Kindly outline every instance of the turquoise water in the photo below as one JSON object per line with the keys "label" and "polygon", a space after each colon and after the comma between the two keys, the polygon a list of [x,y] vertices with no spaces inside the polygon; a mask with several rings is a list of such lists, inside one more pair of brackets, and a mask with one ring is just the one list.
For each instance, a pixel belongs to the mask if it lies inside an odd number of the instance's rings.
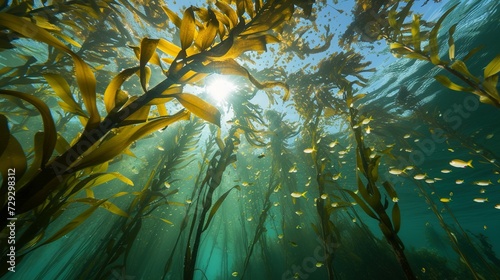
{"label": "turquoise water", "polygon": [[[363,186],[368,180],[357,163],[357,147],[361,146],[349,121],[353,117],[335,87],[326,91],[337,100],[332,117],[324,107],[318,117],[311,113],[328,102],[316,99],[324,89],[317,64],[342,50],[337,43],[351,20],[351,1],[319,1],[313,5],[317,21],[301,18],[309,29],[303,36],[310,49],[323,44],[329,27],[332,34],[331,46],[317,53],[301,53],[291,47],[269,45],[267,53],[255,53],[237,60],[260,80],[284,77],[292,95],[289,101],[280,101],[283,90],[275,89],[275,103],[244,78],[232,76],[227,80],[236,87],[222,100],[217,98],[228,84],[217,85],[215,94],[208,92],[209,82],[187,87],[184,92],[194,93],[215,106],[221,113],[220,139],[215,125],[195,117],[159,129],[131,144],[129,155],[120,154],[99,170],[82,169],[78,181],[98,172],[118,172],[131,180],[111,180],[67,196],[47,196],[48,206],[67,199],[60,212],[55,213],[34,247],[18,250],[16,272],[3,274],[3,279],[188,279],[187,260],[196,256],[191,272],[194,279],[406,279],[402,267],[376,220],[369,216],[354,197],[363,198],[358,189],[358,175]],[[393,224],[395,207],[400,208],[401,226],[397,236],[416,279],[500,279],[500,217],[499,108],[481,102],[475,94],[450,90],[436,81],[433,76],[447,73],[425,61],[392,57],[384,40],[351,45],[375,70],[361,75],[369,80],[363,85],[355,87],[357,93],[367,93],[356,105],[361,129],[363,145],[379,156],[377,187],[381,193],[380,202]],[[458,22],[454,36],[457,59],[463,59],[468,51],[480,45],[485,46],[467,61],[469,72],[481,78],[485,66],[498,55],[500,44],[499,6],[497,1],[432,1],[417,1],[412,8],[428,21],[435,21],[454,4],[459,4],[443,23],[439,34],[440,58],[448,60],[448,30]],[[90,62],[97,77],[98,108],[105,116],[102,95],[110,79],[124,68],[138,65],[133,53],[126,45],[138,45],[142,36],[161,37],[181,45],[172,23],[165,34],[144,21],[141,25],[120,0],[120,9],[128,10],[126,26],[135,41],[119,41],[124,46],[108,48],[119,55],[101,52],[108,64]],[[12,135],[17,138],[31,164],[34,133],[43,129],[40,118],[13,113],[20,110],[1,97],[0,113],[7,116]],[[55,96],[44,98],[58,124],[58,131],[69,142],[83,130],[79,120],[60,109]],[[30,226],[45,216],[32,210],[19,217],[16,239],[30,235]],[[48,244],[42,244],[92,206],[97,208],[85,221]],[[44,80],[30,85],[2,84],[2,88],[42,94],[34,89],[50,90]],[[41,52],[36,55],[41,64],[47,58],[44,44],[23,39],[29,48],[18,51],[25,54],[35,47]],[[141,93],[140,77],[133,77],[124,88],[130,93]],[[156,84],[165,79],[159,67],[153,66],[150,84]],[[456,168],[449,163],[458,159],[471,162],[472,167]],[[393,196],[383,188],[384,181],[390,183],[398,195]],[[181,108],[180,102],[166,107],[170,114]],[[2,59],[17,53],[16,49],[0,52]],[[177,3],[165,3],[176,12],[182,10]],[[68,67],[60,67],[68,80],[72,77]],[[98,199],[107,199],[113,203],[96,206]],[[330,211],[322,224],[322,211]],[[76,83],[71,82],[72,92],[78,92]],[[38,65],[31,65],[34,79]],[[300,24],[290,28],[301,33]],[[59,186],[70,186],[73,181],[68,180]],[[12,66],[5,58],[1,65]],[[81,95],[73,93],[80,104]],[[210,206],[204,215],[203,205]],[[196,6],[207,6],[195,0]]]}

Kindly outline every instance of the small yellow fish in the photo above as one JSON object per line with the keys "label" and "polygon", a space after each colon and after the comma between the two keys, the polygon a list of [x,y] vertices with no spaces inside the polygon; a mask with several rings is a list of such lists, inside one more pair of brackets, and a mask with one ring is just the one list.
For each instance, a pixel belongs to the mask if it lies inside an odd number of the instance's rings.
{"label": "small yellow fish", "polygon": [[370,126],[367,126],[365,129],[366,134],[370,134],[372,129]]}
{"label": "small yellow fish", "polygon": [[397,175],[403,174],[406,171],[404,170],[398,169],[392,168],[394,169],[390,169],[389,172],[390,174]]}
{"label": "small yellow fish", "polygon": [[331,148],[335,147],[339,142],[336,140],[334,141],[332,141],[328,146]]}
{"label": "small yellow fish", "polygon": [[164,148],[160,146],[155,147],[160,151],[164,151]]}
{"label": "small yellow fish", "polygon": [[171,187],[171,186],[168,182],[164,182],[165,189],[166,187],[167,189]]}
{"label": "small yellow fish", "polygon": [[406,134],[402,137],[405,139],[407,139],[411,137],[411,134]]}
{"label": "small yellow fish", "polygon": [[339,173],[333,176],[332,177],[333,180],[337,180],[341,177],[341,173]]}
{"label": "small yellow fish", "polygon": [[472,160],[468,161],[468,162],[458,159],[453,159],[449,164],[454,167],[460,168],[464,168],[468,166],[472,168],[473,168],[472,164]]}
{"label": "small yellow fish", "polygon": [[486,137],[486,139],[489,139],[493,138],[494,134],[488,134]]}
{"label": "small yellow fish", "polygon": [[500,204],[496,204],[494,207],[495,209],[499,209],[500,211]]}
{"label": "small yellow fish", "polygon": [[447,203],[451,201],[453,199],[449,198],[440,198],[440,201],[444,203]]}
{"label": "small yellow fish", "polygon": [[298,198],[302,197],[306,198],[306,196],[305,196],[307,192],[308,191],[306,191],[302,193],[298,192],[292,192],[291,195],[293,198]]}
{"label": "small yellow fish", "polygon": [[323,200],[327,198],[329,196],[326,194],[322,194],[321,196],[321,200],[322,198]]}
{"label": "small yellow fish", "polygon": [[322,262],[317,262],[316,265],[316,267],[320,268],[321,267],[324,265]]}
{"label": "small yellow fish", "polygon": [[312,152],[317,151],[313,148],[305,148],[303,152],[307,154],[314,153]]}
{"label": "small yellow fish", "polygon": [[365,125],[369,124],[371,120],[373,120],[372,116],[371,116],[368,118],[363,119],[362,124]]}
{"label": "small yellow fish", "polygon": [[474,198],[473,201],[479,203],[481,203],[488,202],[488,198]]}
{"label": "small yellow fish", "polygon": [[450,148],[448,148],[449,153],[450,152],[454,152],[454,149]]}
{"label": "small yellow fish", "polygon": [[289,173],[296,173],[297,171],[297,169],[295,165],[293,166],[289,169]]}
{"label": "small yellow fish", "polygon": [[453,171],[448,169],[445,169],[441,170],[441,173],[445,173],[446,174],[451,172]]}
{"label": "small yellow fish", "polygon": [[457,179],[455,182],[456,184],[460,184],[464,183],[464,180],[462,179]]}
{"label": "small yellow fish", "polygon": [[431,178],[425,180],[425,182],[429,184],[433,183],[436,181],[433,179],[429,179]]}
{"label": "small yellow fish", "polygon": [[295,213],[300,216],[301,215],[304,213],[300,210],[296,211]]}
{"label": "small yellow fish", "polygon": [[234,272],[231,274],[233,277],[237,277],[238,276],[238,272],[234,271],[236,272]]}
{"label": "small yellow fish", "polygon": [[427,176],[427,174],[418,174],[414,176],[414,179],[418,180],[422,180],[426,178]]}
{"label": "small yellow fish", "polygon": [[493,183],[489,180],[481,180],[473,182],[473,184],[480,186],[487,186],[492,184]]}

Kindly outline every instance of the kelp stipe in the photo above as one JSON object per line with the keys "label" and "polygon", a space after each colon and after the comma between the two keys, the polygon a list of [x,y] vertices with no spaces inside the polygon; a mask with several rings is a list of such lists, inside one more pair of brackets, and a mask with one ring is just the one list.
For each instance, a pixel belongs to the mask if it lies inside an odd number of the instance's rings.
{"label": "kelp stipe", "polygon": [[369,216],[379,221],[379,226],[386,239],[391,246],[402,268],[407,279],[416,279],[411,267],[404,252],[404,245],[397,233],[400,230],[401,216],[398,204],[398,198],[395,189],[390,183],[386,181],[382,184],[387,193],[394,203],[392,207],[392,220],[386,212],[388,204],[387,197],[383,205],[381,196],[376,183],[378,180],[378,164],[380,160],[380,156],[370,157],[371,149],[364,147],[363,136],[360,128],[354,128],[358,121],[357,110],[354,108],[350,108],[351,114],[351,125],[353,128],[357,144],[357,167],[360,173],[365,177],[366,183],[363,182],[362,178],[358,173],[357,177],[359,196],[349,191],[349,193]]}
{"label": "kelp stipe", "polygon": [[285,185],[288,189],[293,189],[291,181],[287,175],[289,169],[292,165],[289,159],[290,152],[286,144],[287,140],[296,135],[299,131],[294,131],[294,127],[283,121],[284,115],[272,110],[268,110],[265,114],[269,121],[268,134],[270,150],[266,157],[271,158],[271,174],[264,195],[264,199],[263,206],[260,212],[258,220],[258,224],[255,230],[244,261],[241,276],[242,280],[246,274],[255,246],[262,236],[267,230],[265,226],[267,221],[270,210],[273,205],[271,199],[271,194],[279,192]]}

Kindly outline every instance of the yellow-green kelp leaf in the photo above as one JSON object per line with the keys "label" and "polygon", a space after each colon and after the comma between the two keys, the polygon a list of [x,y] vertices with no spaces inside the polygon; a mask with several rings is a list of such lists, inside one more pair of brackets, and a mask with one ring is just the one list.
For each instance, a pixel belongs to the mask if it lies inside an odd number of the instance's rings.
{"label": "yellow-green kelp leaf", "polygon": [[240,189],[239,185],[235,185],[235,186],[231,188],[227,191],[218,199],[214,205],[213,205],[208,217],[207,221],[204,226],[202,231],[205,231],[208,227],[215,214],[222,204],[225,199],[232,190],[236,188],[236,189],[240,190]]}
{"label": "yellow-green kelp leaf", "polygon": [[[148,77],[147,79],[147,72],[145,69],[146,65],[153,56],[155,53],[159,40],[160,39],[153,39],[145,38],[141,40],[140,57],[140,78],[141,86],[146,93],[147,89],[147,83],[149,79]],[[149,73],[149,77],[150,75],[152,73]]]}
{"label": "yellow-green kelp leaf", "polygon": [[500,54],[498,54],[486,67],[484,71],[484,77],[485,79],[490,77],[496,74],[500,71]]}
{"label": "yellow-green kelp leaf", "polygon": [[27,166],[27,160],[21,145],[13,135],[11,135],[8,126],[7,118],[3,115],[0,114],[0,132],[2,140],[1,139],[0,154],[0,172],[2,175],[3,181],[2,186],[2,190],[5,190],[5,194],[7,192],[8,176],[9,169],[15,169],[14,173],[16,174],[16,180],[19,180],[26,170]]}
{"label": "yellow-green kelp leaf", "polygon": [[[92,200],[90,208],[86,210],[72,220],[44,242],[40,246],[46,245],[59,239],[73,230],[79,226],[89,218],[94,212],[96,210],[108,201],[108,199],[99,199],[85,198],[81,198],[81,202],[85,202],[85,200]],[[109,198],[119,197],[128,194],[127,192],[118,192]],[[123,210],[122,212],[126,214]],[[110,208],[114,209],[113,207]]]}
{"label": "yellow-green kelp leaf", "polygon": [[114,204],[108,201],[106,201],[100,206],[103,208],[114,214],[127,218],[129,217],[128,213],[127,213]]}
{"label": "yellow-green kelp leaf", "polygon": [[215,15],[211,9],[208,9],[208,12],[209,20],[205,28],[201,29],[197,36],[195,41],[195,45],[197,46],[200,51],[203,51],[210,47],[213,43],[218,30],[219,24],[219,23]]}
{"label": "yellow-green kelp leaf", "polygon": [[120,154],[133,142],[151,133],[167,126],[181,120],[188,120],[190,116],[189,112],[185,110],[182,110],[173,115],[165,117],[161,117],[151,121],[133,126],[127,126],[120,128],[117,134],[111,138],[104,141],[97,146],[88,150],[84,155],[82,160],[76,163],[72,168],[80,169],[102,163],[110,160]]}
{"label": "yellow-green kelp leaf", "polygon": [[173,222],[170,221],[166,219],[160,218],[162,221],[168,224],[173,225]]}
{"label": "yellow-green kelp leaf", "polygon": [[7,90],[0,90],[0,95],[4,95],[13,96],[25,100],[31,104],[40,112],[42,119],[44,130],[44,135],[43,154],[41,162],[42,165],[45,165],[51,157],[55,147],[56,143],[57,135],[54,121],[51,115],[50,110],[46,104],[41,100],[34,96],[19,92],[15,91]]}
{"label": "yellow-green kelp leaf", "polygon": [[47,44],[71,55],[75,66],[75,74],[78,86],[79,86],[86,109],[89,114],[89,119],[86,126],[86,131],[96,127],[100,121],[100,118],[96,103],[96,82],[94,74],[88,65],[76,54],[72,51],[64,44],[44,29],[37,26],[26,19],[5,13],[0,13],[0,25],[8,28],[24,36]]}
{"label": "yellow-green kelp leaf", "polygon": [[218,109],[209,103],[200,98],[195,95],[187,93],[180,93],[173,96],[188,110],[197,116],[220,127],[220,121],[221,115]]}
{"label": "yellow-green kelp leaf", "polygon": [[103,98],[106,109],[108,113],[115,107],[116,98],[119,90],[124,82],[130,78],[133,74],[139,71],[140,67],[133,67],[124,70],[114,77],[107,87],[104,93],[104,98]]}
{"label": "yellow-green kelp leaf", "polygon": [[176,13],[171,10],[166,6],[162,6],[162,8],[167,15],[167,16],[174,24],[178,29],[181,29],[181,25],[182,21]]}
{"label": "yellow-green kelp leaf", "polygon": [[31,179],[38,171],[41,167],[42,166],[43,150],[43,144],[45,136],[44,137],[44,132],[37,132],[34,137],[34,156],[30,166],[21,180],[17,181],[19,185],[23,185]]}
{"label": "yellow-green kelp leaf", "polygon": [[77,114],[83,117],[88,118],[86,114],[81,108],[79,104],[75,101],[71,93],[69,85],[65,79],[61,75],[53,73],[45,73],[43,75],[56,94],[67,106],[65,110],[71,113]]}
{"label": "yellow-green kelp leaf", "polygon": [[455,9],[458,4],[456,4],[446,11],[439,19],[434,26],[429,35],[429,44],[430,58],[432,63],[436,65],[440,65],[442,62],[439,58],[439,54],[438,37],[437,39],[438,32],[442,23],[447,16]]}
{"label": "yellow-green kelp leaf", "polygon": [[6,116],[2,114],[0,114],[0,132],[2,136],[1,138],[0,136],[0,157],[7,148],[10,136],[10,131],[8,125],[8,120]]}
{"label": "yellow-green kelp leaf", "polygon": [[488,94],[489,95],[495,99],[500,102],[500,96],[496,88],[498,83],[499,77],[499,75],[494,75],[485,79],[482,85],[484,89]]}
{"label": "yellow-green kelp leaf", "polygon": [[477,83],[479,83],[479,79],[478,79],[473,75],[470,73],[466,65],[463,61],[459,60],[455,60],[449,67],[459,72],[470,79]]}
{"label": "yellow-green kelp leaf", "polygon": [[181,24],[180,31],[180,36],[181,46],[183,50],[185,50],[190,47],[194,39],[194,38],[196,31],[196,27],[193,9],[195,9],[191,6],[185,10]]}
{"label": "yellow-green kelp leaf", "polygon": [[485,46],[481,45],[469,51],[466,56],[462,59],[464,62],[471,58],[471,57]]}
{"label": "yellow-green kelp leaf", "polygon": [[449,49],[449,57],[450,61],[454,60],[455,58],[455,44],[453,36],[456,29],[457,24],[454,24],[449,30],[449,37],[448,41]]}
{"label": "yellow-green kelp leaf", "polygon": [[223,12],[224,15],[228,17],[231,23],[230,29],[231,28],[232,28],[238,24],[238,16],[234,10],[226,3],[222,1],[218,1],[214,4]]}
{"label": "yellow-green kelp leaf", "polygon": [[415,49],[415,51],[419,52],[421,49],[420,29],[420,18],[418,15],[414,14],[413,16],[413,20],[411,28],[412,36],[412,42]]}
{"label": "yellow-green kelp leaf", "polygon": [[106,199],[102,199],[104,200],[99,200],[95,203],[92,206],[76,217],[74,219],[59,230],[53,235],[42,243],[40,246],[46,245],[59,239],[73,230],[79,226],[92,215],[95,210],[99,208],[99,206],[100,206],[108,200]]}
{"label": "yellow-green kelp leaf", "polygon": [[236,62],[232,58],[224,61],[214,61],[208,64],[206,68],[215,73],[227,75],[236,75],[245,77],[255,86],[259,89],[266,89],[278,86],[284,89],[285,93],[283,97],[283,101],[287,101],[289,99],[290,93],[288,85],[285,83],[277,81],[270,81],[260,82],[251,75],[248,70],[243,67]]}
{"label": "yellow-green kelp leaf", "polygon": [[56,142],[55,149],[57,153],[62,154],[71,148],[71,146],[70,145],[62,135],[58,133]]}
{"label": "yellow-green kelp leaf", "polygon": [[356,202],[363,210],[364,212],[372,218],[378,220],[380,219],[376,216],[376,215],[366,203],[357,195],[353,192],[349,190],[345,189],[340,189],[343,191],[347,192]]}
{"label": "yellow-green kelp leaf", "polygon": [[441,75],[436,75],[434,78],[446,87],[452,90],[459,91],[472,91],[472,88],[467,88],[459,85],[451,81],[448,77]]}
{"label": "yellow-green kelp leaf", "polygon": [[397,198],[397,194],[393,186],[387,181],[386,180],[383,184],[384,187],[388,195],[393,199]]}
{"label": "yellow-green kelp leaf", "polygon": [[157,44],[158,49],[167,54],[173,57],[176,57],[181,50],[181,48],[174,44],[164,39],[159,39],[158,46]]}

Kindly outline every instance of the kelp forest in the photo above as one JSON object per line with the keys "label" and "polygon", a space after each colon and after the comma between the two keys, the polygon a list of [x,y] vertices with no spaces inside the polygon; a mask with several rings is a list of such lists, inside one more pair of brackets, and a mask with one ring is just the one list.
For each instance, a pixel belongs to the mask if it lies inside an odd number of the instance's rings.
{"label": "kelp forest", "polygon": [[34,1],[0,0],[0,125],[1,279],[405,279],[500,279],[500,144],[500,99],[498,82],[500,73],[500,4],[496,1],[464,0],[196,0],[187,1],[151,0],[42,0]]}

